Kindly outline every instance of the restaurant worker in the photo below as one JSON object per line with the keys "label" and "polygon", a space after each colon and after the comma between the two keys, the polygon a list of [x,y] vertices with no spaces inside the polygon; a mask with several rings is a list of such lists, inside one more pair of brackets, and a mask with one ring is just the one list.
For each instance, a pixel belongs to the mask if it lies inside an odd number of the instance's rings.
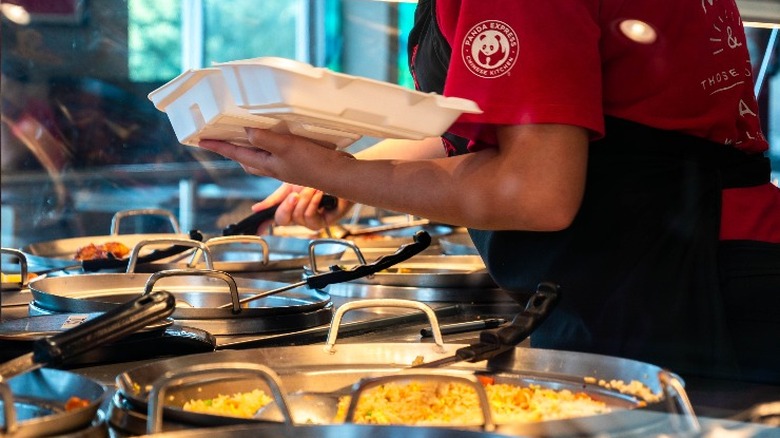
{"label": "restaurant worker", "polygon": [[[659,0],[419,1],[409,45],[410,68],[419,90],[475,100],[484,113],[462,115],[442,137],[415,141],[386,139],[354,156],[319,146],[305,138],[249,128],[250,148],[206,140],[199,145],[241,163],[248,172],[287,182],[254,209],[281,203],[274,220],[279,224],[297,223],[316,229],[341,216],[355,202],[467,227],[492,276],[503,289],[531,292],[541,280],[560,283],[562,299],[550,317],[531,337],[532,346],[628,357],[667,367],[679,373],[780,382],[780,190],[769,182],[768,145],[760,126],[744,29],[734,0]],[[336,212],[321,213],[316,207],[324,191],[342,199]]]}

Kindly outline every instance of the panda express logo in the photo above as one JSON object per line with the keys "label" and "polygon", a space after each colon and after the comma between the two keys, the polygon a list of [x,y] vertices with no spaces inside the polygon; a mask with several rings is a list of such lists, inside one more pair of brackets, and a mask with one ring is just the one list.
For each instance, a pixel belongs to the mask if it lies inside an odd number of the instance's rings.
{"label": "panda express logo", "polygon": [[517,34],[510,26],[503,22],[495,20],[488,20],[480,23],[471,28],[464,38],[461,52],[464,63],[472,72],[478,76],[486,78],[497,78],[509,72],[517,60],[518,44]]}

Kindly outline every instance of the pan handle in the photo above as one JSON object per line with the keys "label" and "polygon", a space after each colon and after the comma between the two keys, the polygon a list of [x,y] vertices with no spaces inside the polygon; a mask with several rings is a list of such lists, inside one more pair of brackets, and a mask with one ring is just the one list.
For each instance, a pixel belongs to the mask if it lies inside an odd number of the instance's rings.
{"label": "pan handle", "polygon": [[[233,243],[250,244],[255,244],[259,245],[262,251],[263,259],[263,265],[268,265],[270,258],[270,247],[266,240],[260,236],[246,235],[235,235],[231,236],[213,237],[207,240],[205,244],[208,248],[212,249],[221,245],[225,245]],[[196,252],[191,260],[189,264],[190,268],[196,266],[201,257],[201,252]]]}
{"label": "pan handle", "polygon": [[15,249],[9,248],[0,248],[0,253],[9,255],[17,258],[20,266],[20,280],[18,283],[19,289],[26,287],[28,282],[28,264],[26,255],[21,251]]}
{"label": "pan handle", "polygon": [[547,317],[559,300],[559,287],[556,283],[542,282],[537,287],[536,292],[532,295],[523,311],[514,318],[511,324],[496,329],[484,330],[480,333],[479,342],[458,349],[453,356],[434,361],[412,366],[416,368],[435,368],[449,365],[462,361],[477,362],[491,359],[501,354],[514,349],[517,345],[528,337]]}
{"label": "pan handle", "polygon": [[40,339],[33,343],[33,360],[38,364],[50,365],[59,363],[99,346],[119,339],[172,314],[175,308],[175,299],[169,292],[161,291],[138,297],[118,307],[80,325],[52,336]]}
{"label": "pan handle", "polygon": [[144,294],[151,294],[156,281],[166,277],[181,276],[196,276],[217,278],[223,280],[228,286],[231,298],[231,304],[226,306],[220,306],[220,308],[225,307],[232,307],[232,311],[235,315],[241,312],[238,288],[235,279],[226,272],[207,269],[175,269],[171,270],[165,270],[152,274],[145,284]]}
{"label": "pan handle", "polygon": [[139,257],[140,250],[145,246],[156,244],[161,244],[174,245],[178,247],[189,247],[199,249],[205,259],[207,269],[213,269],[213,259],[210,251],[204,243],[196,240],[180,239],[150,239],[138,242],[133,248],[130,254],[128,263],[126,273],[134,273]]}
{"label": "pan handle", "polygon": [[128,217],[145,215],[154,216],[161,216],[167,218],[171,225],[174,234],[181,234],[180,226],[174,215],[170,211],[163,209],[133,209],[131,210],[127,210],[116,212],[112,218],[110,230],[111,235],[119,235],[119,229],[121,220]]}
{"label": "pan handle", "polygon": [[293,424],[294,420],[289,407],[281,379],[271,368],[261,364],[237,362],[211,363],[194,365],[181,370],[168,372],[153,382],[148,398],[147,415],[147,434],[152,435],[162,431],[163,410],[166,390],[170,386],[182,386],[187,384],[203,382],[203,375],[218,374],[220,380],[228,380],[244,375],[252,375],[261,377],[271,390],[272,394],[277,405],[281,407],[281,411],[286,424]]}
{"label": "pan handle", "polygon": [[18,426],[16,422],[16,410],[14,405],[12,391],[5,381],[0,381],[0,399],[3,403],[3,409],[4,427],[0,431],[2,436],[15,434],[18,429]]}
{"label": "pan handle", "polygon": [[342,305],[337,309],[332,319],[324,350],[329,353],[335,353],[335,345],[338,334],[338,330],[344,314],[349,311],[357,309],[372,307],[391,307],[416,309],[425,313],[431,326],[432,336],[436,346],[436,350],[440,353],[445,353],[445,348],[439,322],[434,310],[426,304],[418,301],[399,299],[369,299],[349,302]]}
{"label": "pan handle", "polygon": [[394,253],[381,256],[373,262],[369,264],[364,264],[355,266],[349,269],[343,269],[337,266],[331,267],[331,272],[327,272],[307,277],[305,281],[308,287],[315,289],[322,289],[328,285],[333,284],[340,283],[367,276],[388,268],[396,264],[404,261],[421,252],[429,246],[431,242],[431,236],[426,231],[420,230],[414,236],[414,242],[403,245]]}
{"label": "pan handle", "polygon": [[559,285],[547,282],[542,282],[537,286],[537,290],[530,298],[526,305],[525,309],[519,314],[515,316],[511,324],[501,328],[483,331],[480,335],[480,341],[486,343],[506,345],[513,347],[517,345],[527,338],[547,317],[559,300]]}
{"label": "pan handle", "polygon": [[318,274],[328,272],[330,271],[325,270],[321,271],[318,269],[317,262],[316,247],[321,245],[330,244],[341,245],[350,249],[354,252],[359,264],[363,265],[367,264],[365,257],[359,247],[353,242],[345,239],[327,238],[322,239],[317,239],[310,242],[308,252],[309,254],[310,270],[312,274]]}
{"label": "pan handle", "polygon": [[398,381],[436,381],[446,383],[459,383],[471,387],[476,393],[483,419],[482,428],[489,433],[496,429],[488,396],[484,387],[473,374],[465,374],[461,375],[440,370],[410,370],[406,369],[396,374],[361,379],[354,385],[344,419],[345,423],[354,423],[354,419],[361,396],[366,390]]}
{"label": "pan handle", "polygon": [[[658,372],[658,377],[661,384],[667,400],[670,413],[680,413],[679,418],[673,416],[673,425],[681,435],[688,433],[695,435],[699,434],[702,430],[701,424],[695,414],[694,410],[681,379],[677,375],[666,370],[662,370]],[[676,410],[674,404],[676,400],[679,410]],[[688,422],[684,427],[682,421]]]}

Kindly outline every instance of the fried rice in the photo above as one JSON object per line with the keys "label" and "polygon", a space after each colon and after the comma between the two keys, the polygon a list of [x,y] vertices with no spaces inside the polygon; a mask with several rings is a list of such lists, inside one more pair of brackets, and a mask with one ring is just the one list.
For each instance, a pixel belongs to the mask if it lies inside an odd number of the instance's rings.
{"label": "fried rice", "polygon": [[[459,382],[419,381],[393,382],[365,390],[361,395],[354,418],[354,423],[371,424],[440,425],[480,425],[484,423],[477,393],[472,386]],[[543,421],[601,414],[612,411],[606,404],[583,392],[576,392],[566,389],[556,390],[534,385],[525,386],[483,382],[494,422],[500,424]],[[273,400],[263,390],[255,389],[254,391],[229,395],[219,395],[215,398],[190,400],[182,407],[185,411],[246,418],[252,417],[259,409]],[[337,413],[334,422],[344,422],[351,397],[340,397]]]}
{"label": "fried rice", "polygon": [[[409,382],[405,383],[389,383],[364,391],[357,406],[354,418],[354,423],[375,424],[438,425],[478,425],[484,422],[476,391],[468,385],[451,382]],[[593,415],[610,412],[610,408],[603,402],[596,400],[585,393],[543,388],[537,385],[524,386],[488,383],[484,386],[489,402],[494,422],[500,424],[543,421]],[[340,400],[336,421],[344,421],[350,400],[348,396]]]}
{"label": "fried rice", "polygon": [[186,403],[182,408],[186,411],[201,413],[245,418],[249,418],[253,417],[257,410],[271,402],[272,398],[261,389],[256,389],[250,392],[238,393],[231,395],[223,395],[221,394],[216,397],[207,399],[193,399]]}

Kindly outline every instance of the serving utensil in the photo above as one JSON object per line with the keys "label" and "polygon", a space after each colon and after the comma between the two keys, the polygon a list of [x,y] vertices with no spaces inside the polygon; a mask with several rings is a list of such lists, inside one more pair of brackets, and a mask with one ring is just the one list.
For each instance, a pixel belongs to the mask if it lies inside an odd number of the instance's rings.
{"label": "serving utensil", "polygon": [[405,222],[394,223],[367,227],[360,227],[352,225],[346,225],[336,224],[325,227],[324,232],[329,238],[340,239],[344,239],[348,237],[352,237],[361,236],[389,231],[416,227],[430,224],[429,219],[418,219]]}
{"label": "serving utensil", "polygon": [[[278,208],[278,204],[268,208],[255,212],[235,223],[229,225],[222,230],[222,236],[230,236],[246,234],[256,234],[259,226],[264,222],[273,219]],[[319,208],[325,210],[332,210],[336,208],[338,200],[331,195],[323,195],[319,204]]]}
{"label": "serving utensil", "polygon": [[543,282],[538,285],[537,289],[528,301],[524,310],[513,318],[511,324],[495,329],[485,330],[480,333],[479,342],[459,349],[451,356],[431,362],[414,365],[413,368],[436,368],[446,366],[463,361],[474,362],[491,359],[505,352],[513,349],[530,335],[547,317],[559,300],[559,285],[548,282]]}
{"label": "serving utensil", "polygon": [[[304,280],[275,289],[252,295],[237,301],[242,304],[299,287],[306,286],[312,289],[322,289],[331,284],[340,283],[363,277],[388,268],[409,258],[421,252],[431,244],[431,236],[426,231],[418,231],[414,236],[414,242],[403,245],[394,253],[381,256],[371,263],[358,265],[348,269],[343,269],[337,266],[332,266],[331,271],[306,277]],[[228,302],[218,308],[227,308],[236,305]]]}
{"label": "serving utensil", "polygon": [[175,299],[170,293],[163,291],[157,291],[143,295],[97,317],[63,332],[37,340],[33,345],[33,351],[6,362],[0,365],[0,382],[11,378],[46,366],[58,364],[101,345],[117,340],[172,314],[175,307]]}

